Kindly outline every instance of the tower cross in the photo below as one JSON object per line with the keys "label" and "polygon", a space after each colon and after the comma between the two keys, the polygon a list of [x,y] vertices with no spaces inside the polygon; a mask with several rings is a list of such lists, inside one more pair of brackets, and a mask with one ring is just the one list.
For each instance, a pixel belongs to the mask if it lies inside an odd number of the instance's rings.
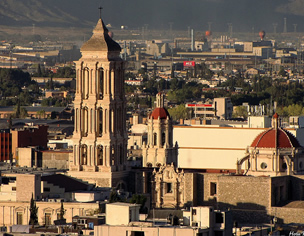
{"label": "tower cross", "polygon": [[101,6],[98,8],[100,12],[100,18],[101,20],[101,16],[102,10],[103,8]]}

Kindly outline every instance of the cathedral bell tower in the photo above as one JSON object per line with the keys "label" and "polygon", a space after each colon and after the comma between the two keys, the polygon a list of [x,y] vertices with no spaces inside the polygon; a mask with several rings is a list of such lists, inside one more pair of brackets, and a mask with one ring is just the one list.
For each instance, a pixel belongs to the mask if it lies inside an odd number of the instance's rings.
{"label": "cathedral bell tower", "polygon": [[69,175],[103,187],[122,187],[125,183],[125,178],[128,174],[126,167],[127,148],[126,117],[124,87],[124,63],[120,57],[121,47],[109,35],[108,30],[100,17],[92,36],[81,48],[82,57],[76,62],[76,91],[74,103],[75,119],[73,138],[73,155],[70,156],[69,165]]}

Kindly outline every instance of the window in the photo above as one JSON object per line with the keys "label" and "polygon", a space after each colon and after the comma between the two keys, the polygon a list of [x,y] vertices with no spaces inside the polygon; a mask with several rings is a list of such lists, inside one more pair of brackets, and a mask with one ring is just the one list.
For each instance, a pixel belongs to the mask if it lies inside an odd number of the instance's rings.
{"label": "window", "polygon": [[162,136],[162,146],[166,145],[165,144],[166,135],[163,131]]}
{"label": "window", "polygon": [[168,193],[172,193],[172,183],[167,183],[166,186],[166,192]]}
{"label": "window", "polygon": [[50,188],[48,187],[44,187],[43,190],[45,192],[50,192]]}
{"label": "window", "polygon": [[217,212],[215,216],[215,223],[224,223],[224,221],[223,214],[221,212]]}
{"label": "window", "polygon": [[131,234],[131,236],[144,236],[145,235],[144,232],[138,231],[132,231]]}
{"label": "window", "polygon": [[287,164],[284,162],[282,165],[282,169],[285,170],[287,169]]}
{"label": "window", "polygon": [[213,196],[217,194],[217,183],[211,182],[210,185],[210,195]]}
{"label": "window", "polygon": [[23,215],[22,212],[17,212],[17,225],[22,225],[23,224],[22,219],[23,219]]}
{"label": "window", "polygon": [[196,209],[192,209],[192,215],[196,215],[197,214]]}
{"label": "window", "polygon": [[45,225],[51,225],[51,213],[45,213]]}
{"label": "window", "polygon": [[157,145],[157,134],[155,132],[153,135],[153,145]]}
{"label": "window", "polygon": [[12,187],[12,191],[16,191],[16,187]]}
{"label": "window", "polygon": [[266,169],[267,168],[267,164],[264,162],[262,162],[261,165],[261,169]]}

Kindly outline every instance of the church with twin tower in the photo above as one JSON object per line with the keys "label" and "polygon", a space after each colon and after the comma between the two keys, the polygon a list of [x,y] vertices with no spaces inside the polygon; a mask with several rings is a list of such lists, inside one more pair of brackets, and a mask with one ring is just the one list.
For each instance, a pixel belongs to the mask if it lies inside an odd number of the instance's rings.
{"label": "church with twin tower", "polygon": [[82,56],[76,63],[76,90],[74,104],[74,109],[75,113],[74,117],[73,152],[69,160],[69,175],[76,178],[83,180],[101,187],[115,187],[125,189],[129,172],[126,165],[127,149],[126,114],[126,103],[124,91],[124,63],[120,56],[121,47],[110,36],[108,30],[100,16],[91,38],[80,48]]}

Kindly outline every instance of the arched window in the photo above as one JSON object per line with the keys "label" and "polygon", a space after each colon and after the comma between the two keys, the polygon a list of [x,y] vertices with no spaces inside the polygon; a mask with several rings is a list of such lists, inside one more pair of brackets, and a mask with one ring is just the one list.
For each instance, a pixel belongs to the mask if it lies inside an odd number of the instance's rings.
{"label": "arched window", "polygon": [[157,144],[157,133],[154,133],[153,136],[153,145],[156,146]]}
{"label": "arched window", "polygon": [[166,136],[165,132],[162,132],[162,146],[164,146],[166,141]]}
{"label": "arched window", "polygon": [[101,108],[100,107],[97,111],[98,118],[97,127],[97,131],[98,137],[102,137],[103,131],[103,109]]}
{"label": "arched window", "polygon": [[97,153],[98,161],[97,159],[98,165],[104,165],[103,152],[103,146],[101,145],[99,145],[97,149]]}
{"label": "arched window", "polygon": [[82,84],[83,90],[82,89],[83,99],[87,99],[89,94],[89,67],[88,69],[87,67],[83,69],[83,82]]}
{"label": "arched window", "polygon": [[85,138],[88,134],[88,121],[89,123],[88,116],[88,108],[86,107],[82,109],[82,114],[83,112],[81,122],[82,122],[82,126],[81,131],[82,129],[82,134]]}
{"label": "arched window", "polygon": [[103,68],[99,68],[98,71],[98,81],[97,85],[98,87],[98,91],[99,99],[103,99],[104,91],[104,72]]}

